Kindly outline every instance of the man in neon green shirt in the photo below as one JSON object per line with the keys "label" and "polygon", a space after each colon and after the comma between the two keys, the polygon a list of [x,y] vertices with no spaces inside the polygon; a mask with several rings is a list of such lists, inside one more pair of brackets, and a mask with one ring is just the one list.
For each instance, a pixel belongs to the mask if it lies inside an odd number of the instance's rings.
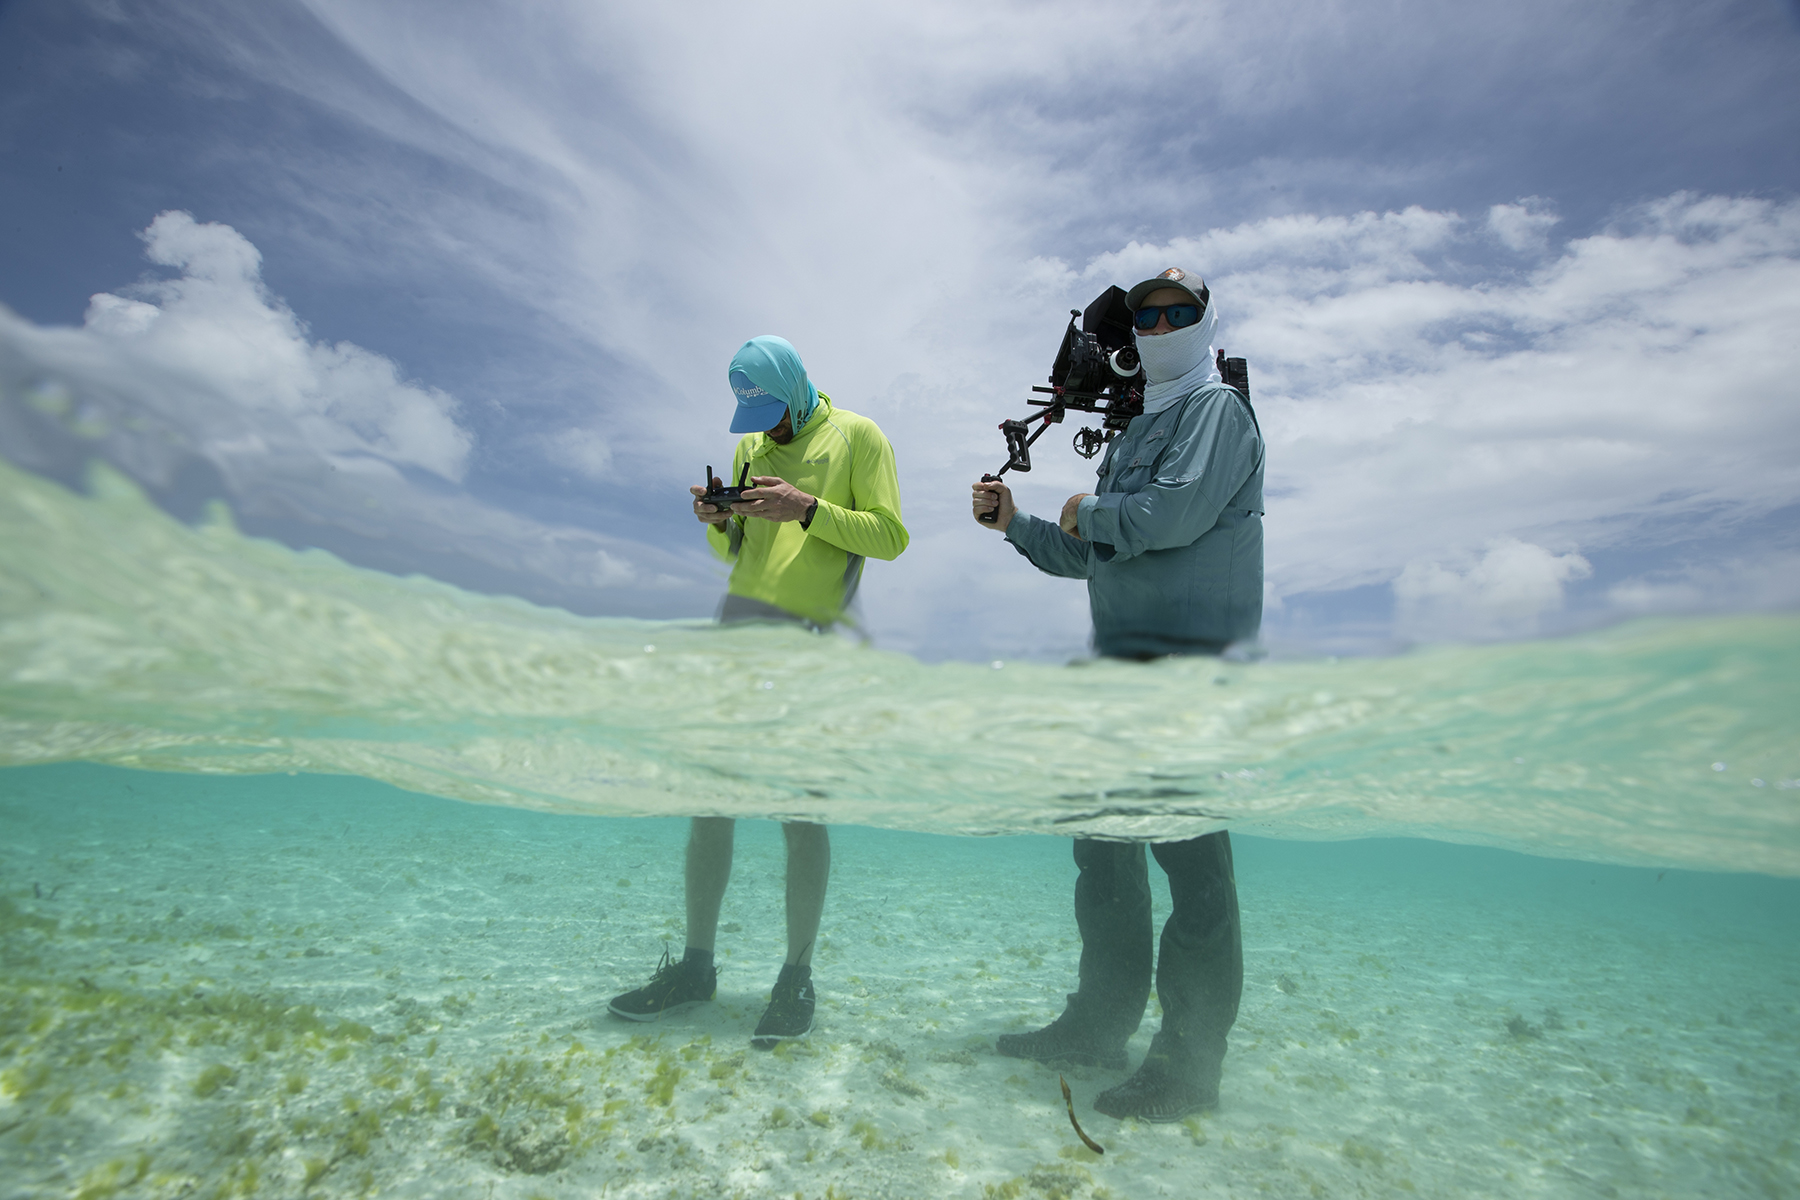
{"label": "man in neon green shirt", "polygon": [[[837,407],[813,386],[795,349],[780,337],[762,336],[747,342],[732,360],[728,376],[738,402],[730,431],[743,434],[730,466],[733,481],[748,463],[751,483],[740,500],[721,510],[701,499],[706,489],[693,487],[693,507],[716,553],[734,564],[719,615],[721,622],[784,621],[822,631],[841,619],[856,592],[865,558],[895,559],[906,547],[893,449],[874,421]],[[666,957],[648,985],[614,998],[608,1009],[623,1018],[645,1021],[712,999],[717,989],[713,952],[721,906],[731,867],[735,822],[730,818],[693,818],[685,857],[686,947],[681,962]],[[809,966],[823,908],[830,861],[828,829],[818,824],[788,821],[782,825],[787,846],[787,957],[751,1045],[764,1049],[811,1032],[815,1002]]]}

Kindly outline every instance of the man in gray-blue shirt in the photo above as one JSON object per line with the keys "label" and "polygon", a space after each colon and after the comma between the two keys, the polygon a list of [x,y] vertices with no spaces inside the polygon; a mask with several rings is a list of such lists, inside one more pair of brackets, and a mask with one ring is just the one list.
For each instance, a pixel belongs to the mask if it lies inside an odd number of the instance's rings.
{"label": "man in gray-blue shirt", "polygon": [[[1098,470],[1097,491],[1069,497],[1056,524],[1016,511],[1009,489],[1001,481],[975,483],[972,509],[1036,566],[1050,574],[1088,580],[1095,649],[1101,655],[1145,660],[1168,654],[1215,654],[1258,633],[1262,604],[1264,443],[1247,397],[1222,382],[1213,362],[1217,309],[1203,280],[1172,267],[1127,293],[1147,382],[1144,412],[1110,443]],[[1227,1034],[1236,1017],[1242,986],[1242,952],[1238,906],[1228,833],[1221,832],[1151,848],[1170,880],[1172,911],[1153,959],[1150,894],[1143,844],[1077,839],[1076,921],[1083,941],[1078,988],[1057,1020],[1041,1030],[998,1038],[999,1053],[1029,1059],[1124,1069],[1126,1048],[1146,1008],[1153,964],[1164,1019],[1140,1068],[1122,1083],[1097,1095],[1093,1107],[1110,1116],[1168,1122],[1217,1104]]]}

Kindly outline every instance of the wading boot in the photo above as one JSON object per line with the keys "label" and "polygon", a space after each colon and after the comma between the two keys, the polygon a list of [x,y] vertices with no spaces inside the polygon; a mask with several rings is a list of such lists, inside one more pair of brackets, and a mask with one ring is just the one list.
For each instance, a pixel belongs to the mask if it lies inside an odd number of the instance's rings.
{"label": "wading boot", "polygon": [[1097,1095],[1092,1103],[1096,1111],[1120,1119],[1131,1117],[1154,1123],[1173,1122],[1200,1111],[1217,1107],[1224,1053],[1222,1040],[1204,1050],[1164,1030],[1154,1038],[1143,1065],[1126,1081]]}
{"label": "wading boot", "polygon": [[1067,1010],[1048,1026],[1029,1033],[1000,1035],[996,1041],[996,1051],[1003,1056],[1027,1059],[1049,1064],[1059,1063],[1120,1071],[1129,1064],[1123,1038],[1115,1042],[1103,1039],[1087,1031]]}

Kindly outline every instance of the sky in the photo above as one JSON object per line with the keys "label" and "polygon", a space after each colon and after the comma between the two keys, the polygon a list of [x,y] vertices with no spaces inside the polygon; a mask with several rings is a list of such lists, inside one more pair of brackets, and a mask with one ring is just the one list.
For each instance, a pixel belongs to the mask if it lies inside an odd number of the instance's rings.
{"label": "sky", "polygon": [[[1070,308],[1177,264],[1209,280],[1227,352],[1247,357],[1267,451],[1265,643],[1276,653],[1376,653],[1423,642],[1537,637],[1647,614],[1794,608],[1800,589],[1800,0],[1459,4],[1441,0],[1327,2],[645,5],[312,0],[0,0],[0,454],[76,486],[94,457],[117,464],[184,520],[224,499],[244,530],[375,566],[601,615],[706,617],[725,586],[689,511],[686,487],[731,454],[729,356],[751,335],[787,336],[833,402],[877,420],[895,445],[911,548],[865,572],[860,619],[876,644],[929,658],[1070,657],[1087,644],[1085,588],[1043,576],[968,514],[968,484],[1006,459],[998,426],[1046,375]],[[1014,488],[1022,507],[1047,517],[1092,482],[1092,466],[1048,435]]]}

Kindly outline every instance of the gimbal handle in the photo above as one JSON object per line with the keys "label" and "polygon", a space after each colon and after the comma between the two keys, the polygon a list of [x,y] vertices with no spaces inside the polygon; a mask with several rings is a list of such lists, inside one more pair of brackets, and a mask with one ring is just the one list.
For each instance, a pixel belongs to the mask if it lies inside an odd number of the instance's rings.
{"label": "gimbal handle", "polygon": [[[1042,425],[1033,433],[1027,421],[1010,419],[1002,422],[999,427],[1006,439],[1009,453],[1009,461],[995,474],[984,474],[981,482],[997,482],[1006,471],[1015,469],[1022,472],[1031,471],[1029,448],[1052,422],[1060,419],[1060,406],[1042,415]],[[978,519],[984,523],[993,524],[997,521],[998,507],[993,512],[980,515]]]}

